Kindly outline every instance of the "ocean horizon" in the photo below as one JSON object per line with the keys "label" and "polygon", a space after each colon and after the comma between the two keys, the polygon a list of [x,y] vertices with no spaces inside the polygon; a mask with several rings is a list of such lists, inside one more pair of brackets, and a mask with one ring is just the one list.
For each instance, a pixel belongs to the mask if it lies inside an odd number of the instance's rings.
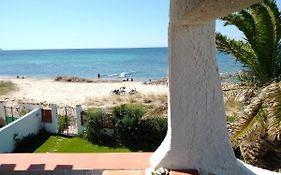
{"label": "ocean horizon", "polygon": [[[59,76],[73,76],[89,78],[95,78],[99,72],[101,78],[112,79],[116,79],[133,78],[137,80],[160,79],[167,76],[168,68],[168,47],[158,47],[156,48],[109,48],[91,49],[87,48],[83,49],[56,49],[34,50],[0,50],[0,77],[13,77],[20,76],[36,78],[53,78]],[[216,56],[220,73],[225,74],[232,74],[241,70],[242,66],[238,63],[229,55],[217,52]]]}

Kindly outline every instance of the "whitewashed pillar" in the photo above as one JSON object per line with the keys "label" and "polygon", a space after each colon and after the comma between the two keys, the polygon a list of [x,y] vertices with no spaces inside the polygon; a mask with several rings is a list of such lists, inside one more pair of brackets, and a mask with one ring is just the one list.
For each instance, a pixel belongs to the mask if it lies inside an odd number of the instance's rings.
{"label": "whitewashed pillar", "polygon": [[57,106],[54,104],[52,104],[51,107],[52,121],[52,130],[53,132],[51,133],[58,133],[58,121]]}
{"label": "whitewashed pillar", "polygon": [[81,115],[82,109],[81,105],[76,105],[76,117],[77,123],[76,121],[77,127],[77,132],[78,134],[82,134],[83,130],[81,120]]}
{"label": "whitewashed pillar", "polygon": [[5,116],[6,118],[5,113],[5,108],[4,108],[6,104],[6,102],[4,101],[0,101],[0,117],[2,117],[5,121]]}
{"label": "whitewashed pillar", "polygon": [[[185,0],[171,0],[169,34],[169,93],[168,100],[169,104],[168,117],[168,132],[162,144],[151,157],[151,165],[155,168],[164,167],[170,169],[197,169],[202,174],[225,174],[229,175],[246,174],[254,174],[241,164],[235,157],[230,144],[226,125],[226,121],[221,87],[218,70],[215,58],[216,49],[215,46],[215,22],[213,17],[217,17],[222,12],[218,7],[225,6],[228,12],[231,13],[231,1],[223,0],[214,1],[214,0],[189,1]],[[233,9],[245,7],[239,4]],[[249,0],[245,0],[242,4],[253,2]],[[243,2],[237,0],[234,2]],[[202,17],[201,13],[205,13]],[[190,19],[186,14],[190,15]],[[195,13],[188,13],[191,11]]]}

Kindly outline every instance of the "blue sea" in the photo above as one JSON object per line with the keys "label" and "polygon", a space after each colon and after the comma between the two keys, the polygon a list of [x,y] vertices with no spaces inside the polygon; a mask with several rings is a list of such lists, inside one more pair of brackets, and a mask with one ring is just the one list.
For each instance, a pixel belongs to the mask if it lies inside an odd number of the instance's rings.
{"label": "blue sea", "polygon": [[[167,76],[168,58],[168,48],[133,48],[125,49],[121,49],[72,49],[50,50],[18,50],[8,51],[0,50],[0,76],[16,77],[18,75],[28,77],[45,77],[52,78],[63,75],[66,76],[75,76],[89,78],[97,77],[98,72],[102,78],[120,79],[127,77],[140,80],[155,79],[159,79]],[[217,57],[220,73],[233,73],[237,72],[241,69],[241,65],[235,62],[230,55],[226,55],[221,53],[217,53]]]}

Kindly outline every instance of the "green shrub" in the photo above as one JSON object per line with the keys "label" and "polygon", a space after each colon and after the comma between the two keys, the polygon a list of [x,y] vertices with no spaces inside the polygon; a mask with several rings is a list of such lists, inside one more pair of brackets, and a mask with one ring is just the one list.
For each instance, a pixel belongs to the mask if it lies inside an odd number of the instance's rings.
{"label": "green shrub", "polygon": [[30,134],[26,136],[21,138],[17,138],[17,136],[15,133],[14,138],[15,144],[15,148],[13,152],[16,153],[32,153],[44,143],[51,135],[52,134],[48,133],[44,130],[40,130],[37,134]]}
{"label": "green shrub", "polygon": [[133,137],[132,137],[136,132],[138,129],[140,122],[141,119],[145,112],[143,108],[139,105],[131,105],[123,104],[121,105],[113,108],[113,112],[112,110],[113,116],[113,121],[115,138],[124,143],[131,142],[135,142]]}
{"label": "green shrub", "polygon": [[166,137],[167,127],[167,119],[165,118],[149,118],[151,119],[141,120],[141,121],[139,129],[137,135],[137,141],[139,141],[135,144],[138,146],[136,149],[144,151],[155,151],[160,145],[164,139],[165,135]]}
{"label": "green shrub", "polygon": [[160,145],[166,134],[167,128],[167,119],[161,118],[154,118],[143,120],[142,118],[145,112],[145,107],[138,105],[128,105],[124,104],[113,108],[113,119],[115,135],[115,138],[125,146],[130,149],[134,151],[140,150],[145,151],[153,151]]}
{"label": "green shrub", "polygon": [[229,123],[233,123],[237,118],[237,116],[226,116],[227,118],[227,122]]}
{"label": "green shrub", "polygon": [[62,132],[68,128],[69,124],[69,120],[67,116],[65,116],[59,115],[58,118],[58,131],[61,132]]}
{"label": "green shrub", "polygon": [[86,122],[85,135],[86,139],[93,143],[96,143],[101,144],[103,139],[104,134],[101,133],[101,129],[103,128],[103,119],[106,115],[107,114],[100,109],[91,109],[86,111],[88,119],[87,124]]}
{"label": "green shrub", "polygon": [[112,119],[114,130],[113,136],[106,135],[101,132],[103,128],[103,120],[107,114],[100,109],[90,109],[85,112],[88,118],[86,125],[84,136],[93,143],[111,146],[118,146],[122,145],[134,151],[153,151],[160,145],[164,138],[166,134],[167,130],[167,118],[158,118],[142,119],[143,115],[145,114],[146,108],[140,105],[125,104],[118,106],[114,107],[112,111]]}

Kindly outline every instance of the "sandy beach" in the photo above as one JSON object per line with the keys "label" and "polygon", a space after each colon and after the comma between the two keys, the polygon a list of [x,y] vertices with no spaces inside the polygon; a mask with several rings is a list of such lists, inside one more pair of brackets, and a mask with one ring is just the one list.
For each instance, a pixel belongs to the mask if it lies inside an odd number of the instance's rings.
{"label": "sandy beach", "polygon": [[80,104],[86,106],[89,102],[89,100],[99,99],[100,100],[106,99],[106,101],[111,98],[110,91],[117,89],[125,86],[127,92],[133,89],[139,90],[139,95],[163,95],[167,94],[168,87],[164,85],[146,85],[141,82],[137,81],[129,82],[110,82],[112,81],[104,82],[87,83],[69,82],[57,82],[53,79],[39,78],[27,78],[23,79],[11,78],[0,78],[0,80],[10,81],[16,84],[19,89],[6,95],[0,96],[0,100],[18,100],[26,102],[39,102],[56,104],[61,105],[67,105],[74,106]]}

